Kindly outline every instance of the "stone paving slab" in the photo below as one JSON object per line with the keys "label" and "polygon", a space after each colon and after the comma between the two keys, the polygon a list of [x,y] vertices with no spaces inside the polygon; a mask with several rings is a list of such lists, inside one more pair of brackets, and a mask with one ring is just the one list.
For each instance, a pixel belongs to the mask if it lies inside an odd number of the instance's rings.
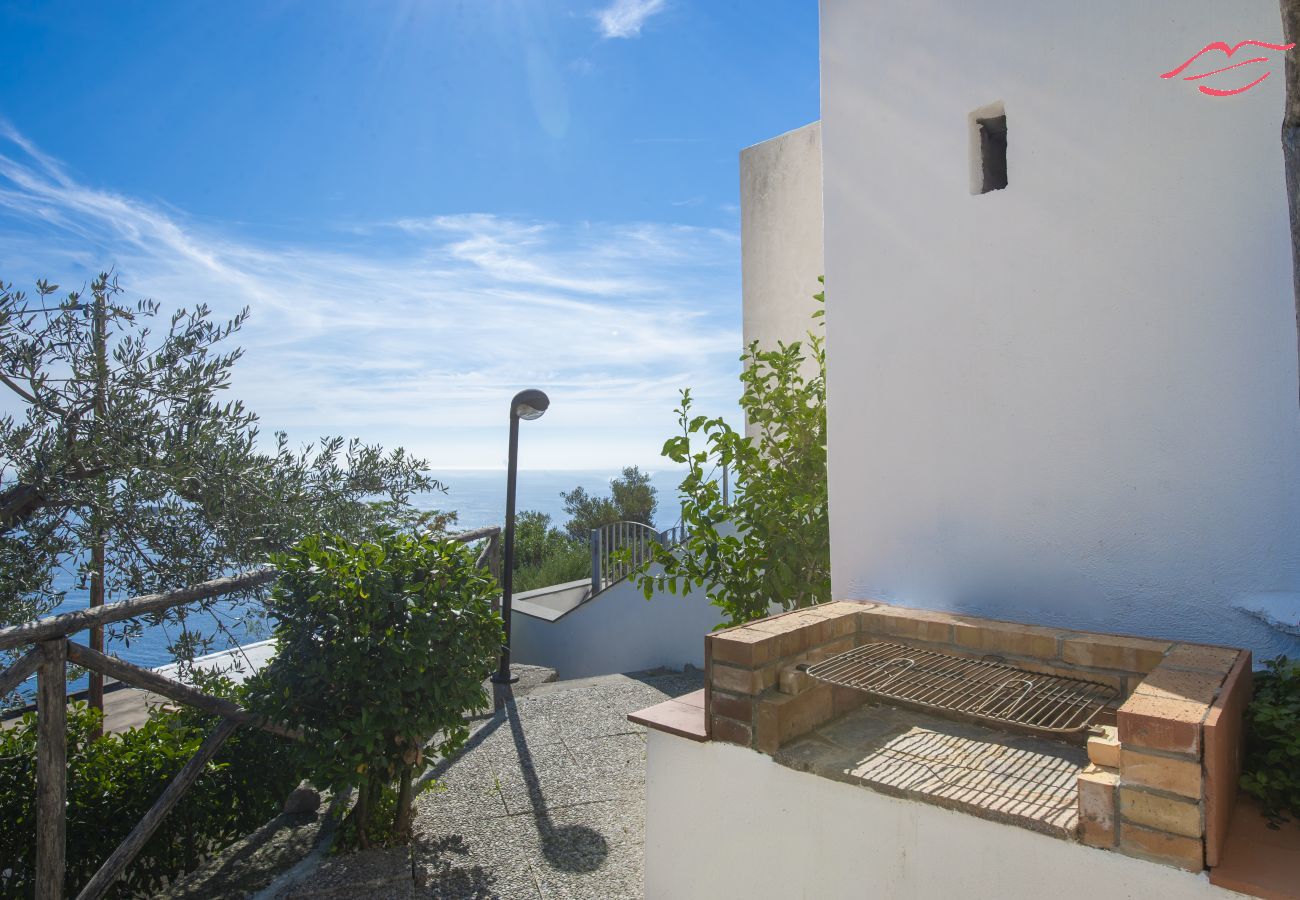
{"label": "stone paving slab", "polygon": [[458,900],[465,898],[612,900],[642,897],[645,771],[645,729],[626,720],[628,713],[702,687],[702,672],[603,677],[543,685],[533,693],[508,702],[502,712],[480,721],[466,751],[436,772],[440,787],[418,797],[412,847],[331,858],[287,897],[407,897]]}

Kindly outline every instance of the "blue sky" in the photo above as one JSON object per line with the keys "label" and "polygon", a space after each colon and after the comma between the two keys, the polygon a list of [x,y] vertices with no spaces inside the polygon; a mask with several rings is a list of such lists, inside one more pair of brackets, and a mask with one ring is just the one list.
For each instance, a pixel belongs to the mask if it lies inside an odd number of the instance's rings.
{"label": "blue sky", "polygon": [[505,0],[263,3],[7,3],[0,7],[6,62],[0,73],[0,279],[25,287],[41,276],[78,288],[100,268],[115,267],[124,286],[173,307],[205,301],[224,314],[252,306],[234,391],[260,413],[265,429],[286,429],[297,442],[335,432],[413,449],[440,468],[504,465],[504,418],[514,390],[537,385],[552,395],[553,411],[529,428],[521,464],[533,468],[611,468],[628,463],[657,466],[679,388],[690,385],[707,411],[733,412],[740,345],[738,151],[819,117],[816,0]]}

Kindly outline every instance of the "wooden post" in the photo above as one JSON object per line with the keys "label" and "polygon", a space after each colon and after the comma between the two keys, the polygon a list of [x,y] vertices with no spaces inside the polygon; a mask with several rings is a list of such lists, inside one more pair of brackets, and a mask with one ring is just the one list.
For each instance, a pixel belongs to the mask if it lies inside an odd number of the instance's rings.
{"label": "wooden post", "polygon": [[44,659],[38,668],[38,728],[36,826],[36,873],[35,900],[58,900],[64,896],[65,860],[66,762],[67,745],[66,726],[66,641],[61,638],[43,642],[41,646]]}
{"label": "wooden post", "polygon": [[489,570],[493,576],[499,579],[501,576],[501,536],[499,530],[489,538]]}

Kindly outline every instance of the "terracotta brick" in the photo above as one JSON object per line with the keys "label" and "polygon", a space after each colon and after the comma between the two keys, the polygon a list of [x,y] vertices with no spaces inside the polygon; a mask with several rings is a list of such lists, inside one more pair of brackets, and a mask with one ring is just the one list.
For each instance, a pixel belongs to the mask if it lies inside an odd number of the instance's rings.
{"label": "terracotta brick", "polygon": [[951,644],[953,640],[953,625],[956,618],[947,613],[881,605],[874,609],[859,613],[860,630],[874,634],[907,637],[933,643]]}
{"label": "terracotta brick", "polygon": [[813,646],[824,642],[821,638],[824,623],[819,620],[814,620],[816,624],[809,625],[787,632],[779,637],[779,658],[788,660],[801,654],[809,648]]}
{"label": "terracotta brick", "polygon": [[711,668],[711,684],[718,690],[742,694],[757,694],[762,690],[760,672],[724,664],[715,660]]}
{"label": "terracotta brick", "polygon": [[1200,840],[1147,829],[1137,825],[1125,823],[1121,828],[1120,848],[1127,854],[1146,858],[1196,872],[1203,870],[1203,848]]}
{"label": "terracotta brick", "polygon": [[810,608],[807,612],[823,619],[827,623],[824,640],[832,640],[855,634],[858,630],[859,623],[858,614],[864,609],[864,604],[838,602]]}
{"label": "terracotta brick", "polygon": [[1037,673],[1054,675],[1102,684],[1115,690],[1117,695],[1122,697],[1124,676],[1096,671],[1076,668],[1063,663],[1037,660],[1016,659],[1010,661],[1015,667]]}
{"label": "terracotta brick", "polygon": [[805,619],[802,611],[789,611],[748,623],[747,628],[764,632],[775,635],[780,635],[804,627]]}
{"label": "terracotta brick", "polygon": [[1058,638],[1054,630],[1040,627],[998,622],[991,622],[984,624],[969,624],[957,622],[953,625],[955,641],[959,646],[984,653],[1004,654],[1032,657],[1045,660],[1056,659]]}
{"label": "terracotta brick", "polygon": [[662,731],[695,741],[707,741],[707,733],[704,709],[670,699],[653,706],[627,715],[628,720],[651,729]]}
{"label": "terracotta brick", "polygon": [[1202,769],[1200,763],[1190,760],[1144,753],[1126,745],[1121,749],[1119,767],[1124,784],[1147,787],[1200,801],[1203,795]]}
{"label": "terracotta brick", "polygon": [[713,648],[713,657],[720,661],[734,664],[748,668],[755,668],[773,660],[777,655],[778,640],[775,636],[756,629],[745,627],[719,634],[709,635],[707,639]]}
{"label": "terracotta brick", "polygon": [[1176,644],[1164,657],[1164,666],[1171,668],[1195,670],[1199,671],[1224,674],[1228,673],[1236,662],[1240,651],[1230,648],[1198,644]]}
{"label": "terracotta brick", "polygon": [[835,603],[827,603],[825,604],[816,604],[797,610],[802,615],[809,616],[825,620],[833,619],[842,614]]}
{"label": "terracotta brick", "polygon": [[822,617],[808,614],[802,611],[795,611],[751,623],[748,627],[775,636],[777,640],[776,658],[787,658],[797,655],[809,647],[824,642],[833,630]]}
{"label": "terracotta brick", "polygon": [[708,636],[704,642],[704,701],[706,738],[711,732],[711,719],[707,712],[711,705],[713,692],[712,683],[712,653],[713,643]]}
{"label": "terracotta brick", "polygon": [[804,672],[791,665],[782,667],[779,671],[778,689],[784,694],[797,695],[815,685],[816,681]]}
{"label": "terracotta brick", "polygon": [[1209,710],[1205,705],[1144,695],[1136,693],[1128,698],[1118,711],[1118,723],[1120,743],[1187,755],[1199,760],[1200,751],[1201,723]]}
{"label": "terracotta brick", "polygon": [[811,665],[856,648],[856,641],[854,636],[847,636],[811,649],[804,655],[801,661],[806,662]]}
{"label": "terracotta brick", "polygon": [[753,698],[749,696],[725,694],[720,692],[714,692],[712,696],[712,706],[708,708],[710,713],[744,722],[752,722],[753,706]]}
{"label": "terracotta brick", "polygon": [[781,737],[778,716],[764,703],[759,708],[756,715],[753,746],[757,751],[773,756],[781,747]]}
{"label": "terracotta brick", "polygon": [[1079,832],[1081,841],[1091,846],[1110,848],[1116,844],[1116,795],[1119,779],[1115,772],[1089,765],[1078,777]]}
{"label": "terracotta brick", "polygon": [[[1220,863],[1238,795],[1238,784],[1244,752],[1244,710],[1253,693],[1252,653],[1243,650],[1221,689],[1218,697],[1207,716],[1203,729],[1203,759],[1205,776],[1206,864],[1212,868]],[[1300,885],[1300,878],[1293,882]],[[1300,852],[1296,861],[1300,864]]]}
{"label": "terracotta brick", "polygon": [[1131,672],[1149,672],[1161,662],[1171,642],[1121,636],[1098,635],[1070,632],[1065,635],[1061,645],[1061,657],[1064,661],[1077,665]]}
{"label": "terracotta brick", "polygon": [[833,693],[830,685],[821,684],[797,696],[779,694],[761,699],[756,705],[757,748],[765,752],[772,753],[785,743],[812,730],[830,719],[833,714]]}
{"label": "terracotta brick", "polygon": [[1172,669],[1162,664],[1154,670],[1135,686],[1134,692],[1150,696],[1186,701],[1208,705],[1212,704],[1222,683],[1224,676],[1218,673],[1197,672]]}
{"label": "terracotta brick", "polygon": [[[1211,884],[1251,897],[1268,898],[1272,900],[1295,900],[1300,897],[1300,823],[1293,818],[1277,827],[1272,827],[1255,800],[1243,795],[1237,803],[1226,831],[1226,843],[1217,862],[1210,867],[1209,880]],[[1207,846],[1207,866],[1211,864]]]}
{"label": "terracotta brick", "polygon": [[710,720],[709,736],[711,740],[732,743],[747,747],[751,745],[751,726],[727,718],[714,715]]}
{"label": "terracotta brick", "polygon": [[859,612],[872,608],[877,604],[859,601],[832,601],[809,608],[823,615],[838,617],[844,615],[855,616]]}
{"label": "terracotta brick", "polygon": [[851,688],[836,685],[832,687],[832,716],[839,716],[856,709],[865,704],[870,698],[865,692]]}
{"label": "terracotta brick", "polygon": [[801,617],[804,624],[800,632],[806,635],[806,642],[803,649],[835,639],[835,630],[836,616],[827,616],[814,609],[801,612]]}
{"label": "terracotta brick", "polygon": [[703,688],[689,693],[676,696],[674,699],[678,702],[703,710],[708,708],[705,697],[705,692]]}
{"label": "terracotta brick", "polygon": [[1120,810],[1123,820],[1164,832],[1199,839],[1203,833],[1201,810],[1199,802],[1168,797],[1130,788],[1126,782],[1122,782],[1120,789]]}
{"label": "terracotta brick", "polygon": [[1110,726],[1102,726],[1103,735],[1089,736],[1087,743],[1087,751],[1090,760],[1094,765],[1114,769],[1118,769],[1120,765],[1120,747],[1117,728]]}

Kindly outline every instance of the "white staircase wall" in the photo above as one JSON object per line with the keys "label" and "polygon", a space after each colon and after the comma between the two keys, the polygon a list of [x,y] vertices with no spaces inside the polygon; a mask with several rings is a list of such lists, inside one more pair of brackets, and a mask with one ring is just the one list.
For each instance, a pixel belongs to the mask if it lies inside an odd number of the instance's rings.
{"label": "white staircase wall", "polygon": [[702,590],[683,597],[657,591],[649,602],[630,578],[608,588],[594,598],[561,614],[526,600],[515,600],[512,617],[512,662],[553,667],[562,679],[641,671],[661,667],[679,669],[688,664],[703,668],[704,636],[723,620],[721,610],[709,603]]}

